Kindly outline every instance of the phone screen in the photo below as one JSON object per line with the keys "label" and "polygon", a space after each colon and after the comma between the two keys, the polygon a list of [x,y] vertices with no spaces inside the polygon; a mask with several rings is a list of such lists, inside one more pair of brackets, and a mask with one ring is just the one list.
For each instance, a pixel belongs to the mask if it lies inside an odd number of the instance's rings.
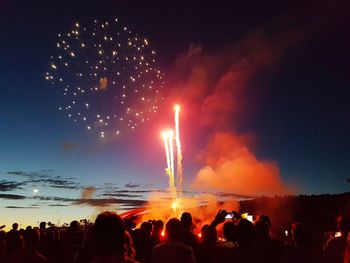
{"label": "phone screen", "polygon": [[234,213],[228,213],[225,218],[226,219],[230,219],[234,218]]}

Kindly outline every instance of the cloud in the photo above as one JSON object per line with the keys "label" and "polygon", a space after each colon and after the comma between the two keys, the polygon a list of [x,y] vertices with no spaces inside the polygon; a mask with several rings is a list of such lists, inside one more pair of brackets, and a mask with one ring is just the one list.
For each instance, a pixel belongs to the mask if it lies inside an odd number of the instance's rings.
{"label": "cloud", "polygon": [[43,170],[35,171],[8,171],[7,174],[10,175],[26,177],[30,177],[43,178],[50,177],[55,171],[51,169],[41,169]]}
{"label": "cloud", "polygon": [[4,208],[15,209],[38,209],[38,207],[34,207],[32,206],[28,207],[16,206],[7,206]]}
{"label": "cloud", "polygon": [[129,183],[125,184],[125,187],[128,188],[137,188],[141,187],[141,184]]}
{"label": "cloud", "polygon": [[20,189],[24,189],[21,186],[24,184],[14,181],[7,181],[3,180],[1,181],[0,182],[0,192],[10,191]]}
{"label": "cloud", "polygon": [[47,206],[54,207],[66,207],[71,205],[65,204],[50,204]]}
{"label": "cloud", "polygon": [[216,193],[214,194],[220,197],[225,197],[225,198],[229,197],[235,199],[235,200],[240,199],[252,199],[257,197],[253,195],[245,195],[233,193]]}
{"label": "cloud", "polygon": [[129,198],[138,198],[143,197],[142,195],[132,194],[116,193],[106,193],[102,194],[102,196],[115,197],[120,198],[118,197]]}
{"label": "cloud", "polygon": [[111,198],[108,198],[104,199],[81,199],[76,201],[76,204],[86,204],[92,206],[100,206],[98,207],[108,206],[114,204],[116,204],[131,207],[140,207],[145,205],[146,203],[147,202],[143,200],[139,200],[119,199]]}
{"label": "cloud", "polygon": [[28,198],[26,196],[13,194],[0,194],[0,199],[18,200],[24,199]]}
{"label": "cloud", "polygon": [[76,190],[81,189],[81,187],[79,183],[75,182],[75,178],[66,178],[59,176],[54,176],[54,170],[50,169],[42,169],[44,170],[36,171],[10,171],[6,174],[10,175],[22,177],[26,178],[26,180],[20,183],[24,185],[29,184],[40,184],[44,187],[49,186],[47,187],[66,189]]}
{"label": "cloud", "polygon": [[52,201],[69,202],[74,202],[78,199],[64,197],[50,196],[34,196],[30,198],[43,201]]}

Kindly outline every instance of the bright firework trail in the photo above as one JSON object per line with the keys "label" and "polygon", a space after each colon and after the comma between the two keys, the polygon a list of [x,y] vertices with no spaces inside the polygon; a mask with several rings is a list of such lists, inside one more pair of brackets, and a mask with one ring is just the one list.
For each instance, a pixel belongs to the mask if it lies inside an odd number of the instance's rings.
{"label": "bright firework trail", "polygon": [[167,165],[167,169],[170,169],[171,166],[170,161],[170,155],[168,141],[168,136],[167,132],[163,132],[162,135],[163,138],[165,151],[166,155]]}
{"label": "bright firework trail", "polygon": [[[175,112],[175,136],[173,130],[164,131],[162,134],[166,156],[167,164],[167,168],[165,169],[166,173],[169,178],[169,185],[172,197],[172,202],[171,207],[175,212],[178,208],[179,202],[177,195],[181,196],[182,190],[182,178],[183,174],[182,161],[182,156],[180,136],[179,129],[179,118],[180,106],[176,104],[174,108]],[[177,160],[176,167],[177,181],[175,185],[175,179],[174,148],[174,144],[173,146],[174,140],[176,145],[176,154]]]}
{"label": "bright firework trail", "polygon": [[173,175],[173,176],[175,175],[175,171],[174,158],[174,150],[173,143],[174,137],[174,133],[171,129],[170,131],[169,129],[168,134],[169,149],[170,155],[171,172]]}
{"label": "bright firework trail", "polygon": [[162,133],[163,141],[164,139],[164,144],[166,155],[167,163],[167,167],[165,170],[167,175],[169,179],[169,186],[172,198],[173,204],[177,198],[177,194],[176,189],[174,177],[174,166],[173,147],[173,142],[172,144],[173,138],[173,131],[166,131]]}
{"label": "bright firework trail", "polygon": [[182,191],[182,179],[183,175],[182,160],[182,154],[180,137],[179,130],[179,119],[180,105],[175,105],[174,109],[175,111],[175,138],[177,153],[176,151],[177,159],[177,182],[179,194],[181,195]]}

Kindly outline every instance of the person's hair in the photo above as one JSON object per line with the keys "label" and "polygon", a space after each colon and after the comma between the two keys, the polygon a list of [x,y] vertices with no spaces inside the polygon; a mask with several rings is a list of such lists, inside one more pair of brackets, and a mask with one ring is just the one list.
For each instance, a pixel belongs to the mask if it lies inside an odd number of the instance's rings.
{"label": "person's hair", "polygon": [[69,228],[71,231],[77,231],[79,229],[79,225],[78,221],[75,220],[71,222]]}
{"label": "person's hair", "polygon": [[266,215],[259,215],[257,219],[257,220],[261,220],[265,222],[269,227],[270,229],[272,225],[270,217]]}
{"label": "person's hair", "polygon": [[39,228],[45,229],[46,227],[46,222],[41,222],[39,226],[41,227]]}
{"label": "person's hair", "polygon": [[252,244],[254,240],[254,227],[252,223],[246,219],[240,218],[236,225],[236,231],[237,239],[239,246],[243,247],[252,245]]}
{"label": "person's hair", "polygon": [[224,223],[223,228],[223,232],[224,236],[227,241],[235,241],[235,223],[232,221],[228,221]]}
{"label": "person's hair", "polygon": [[12,229],[17,230],[18,228],[18,223],[13,223],[12,225]]}
{"label": "person's hair", "polygon": [[191,226],[192,224],[192,217],[190,213],[188,212],[184,212],[183,214],[182,212],[181,218],[181,222],[183,226],[187,228]]}
{"label": "person's hair", "polygon": [[168,238],[171,240],[177,240],[180,238],[182,230],[182,225],[180,221],[176,218],[170,218],[166,224],[166,231],[165,229]]}
{"label": "person's hair", "polygon": [[106,211],[98,215],[95,221],[94,230],[94,237],[96,248],[96,254],[101,255],[108,255],[119,254],[124,252],[124,244],[126,239],[125,234],[125,228],[124,223],[120,216],[113,212]]}
{"label": "person's hair", "polygon": [[147,233],[150,234],[152,231],[152,224],[149,222],[142,222],[141,226],[139,227]]}
{"label": "person's hair", "polygon": [[260,240],[264,240],[269,238],[269,227],[268,223],[263,220],[259,219],[255,221],[254,220],[255,237]]}
{"label": "person's hair", "polygon": [[162,231],[162,230],[164,226],[164,224],[162,220],[156,220],[153,225],[153,230],[154,232],[158,232]]}

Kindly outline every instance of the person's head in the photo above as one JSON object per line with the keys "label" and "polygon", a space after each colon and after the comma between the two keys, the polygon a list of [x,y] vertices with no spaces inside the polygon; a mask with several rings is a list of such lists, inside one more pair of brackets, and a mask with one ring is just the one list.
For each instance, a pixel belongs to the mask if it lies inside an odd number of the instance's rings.
{"label": "person's head", "polygon": [[254,220],[255,238],[260,241],[269,239],[269,224],[264,221],[260,219],[259,219],[255,221]]}
{"label": "person's head", "polygon": [[271,230],[271,226],[272,226],[270,217],[266,215],[259,215],[257,219],[257,220],[261,220],[265,222],[265,224],[266,222],[268,226]]}
{"label": "person's head", "polygon": [[13,233],[8,233],[6,236],[6,244],[7,250],[9,254],[13,254],[13,253],[17,254],[21,252],[22,249],[23,251],[24,245],[24,240],[22,235],[21,235],[17,232],[11,232]]}
{"label": "person's head", "polygon": [[142,223],[140,227],[147,235],[150,235],[152,231],[152,223],[148,222],[142,222]]}
{"label": "person's head", "polygon": [[235,223],[232,221],[228,221],[224,223],[223,228],[223,232],[224,236],[227,241],[235,241]]}
{"label": "person's head", "polygon": [[14,230],[18,230],[18,223],[13,223],[12,226],[13,231]]}
{"label": "person's head", "polygon": [[153,225],[153,232],[157,234],[160,234],[162,232],[164,225],[164,224],[162,220],[156,220]]}
{"label": "person's head", "polygon": [[181,235],[182,230],[182,226],[181,221],[176,218],[170,218],[166,224],[166,229],[165,229],[168,239],[173,241],[174,240],[179,240]]}
{"label": "person's head", "polygon": [[254,227],[252,223],[246,219],[240,218],[236,225],[236,233],[237,239],[239,246],[244,247],[252,245],[252,244],[254,240]]}
{"label": "person's head", "polygon": [[96,255],[110,255],[119,254],[124,252],[124,244],[126,239],[125,236],[125,228],[124,223],[120,216],[113,212],[106,211],[98,215],[95,221],[94,228],[94,239],[96,247]]}
{"label": "person's head", "polygon": [[46,227],[46,222],[41,222],[39,226],[40,226],[40,229],[45,229]]}
{"label": "person's head", "polygon": [[217,241],[217,233],[216,228],[210,228],[208,224],[205,224],[201,229],[202,238],[202,242],[205,243],[210,244],[208,243],[215,244]]}
{"label": "person's head", "polygon": [[78,231],[79,227],[79,225],[78,221],[75,220],[71,222],[69,228],[70,231],[74,232]]}
{"label": "person's head", "polygon": [[344,216],[339,216],[337,220],[337,225],[340,232],[341,230],[342,235],[346,237],[350,230],[350,216],[346,215],[342,215]]}
{"label": "person's head", "polygon": [[181,222],[184,228],[188,229],[189,228],[192,226],[192,217],[190,213],[188,212],[184,212],[183,214],[182,212],[181,218]]}

